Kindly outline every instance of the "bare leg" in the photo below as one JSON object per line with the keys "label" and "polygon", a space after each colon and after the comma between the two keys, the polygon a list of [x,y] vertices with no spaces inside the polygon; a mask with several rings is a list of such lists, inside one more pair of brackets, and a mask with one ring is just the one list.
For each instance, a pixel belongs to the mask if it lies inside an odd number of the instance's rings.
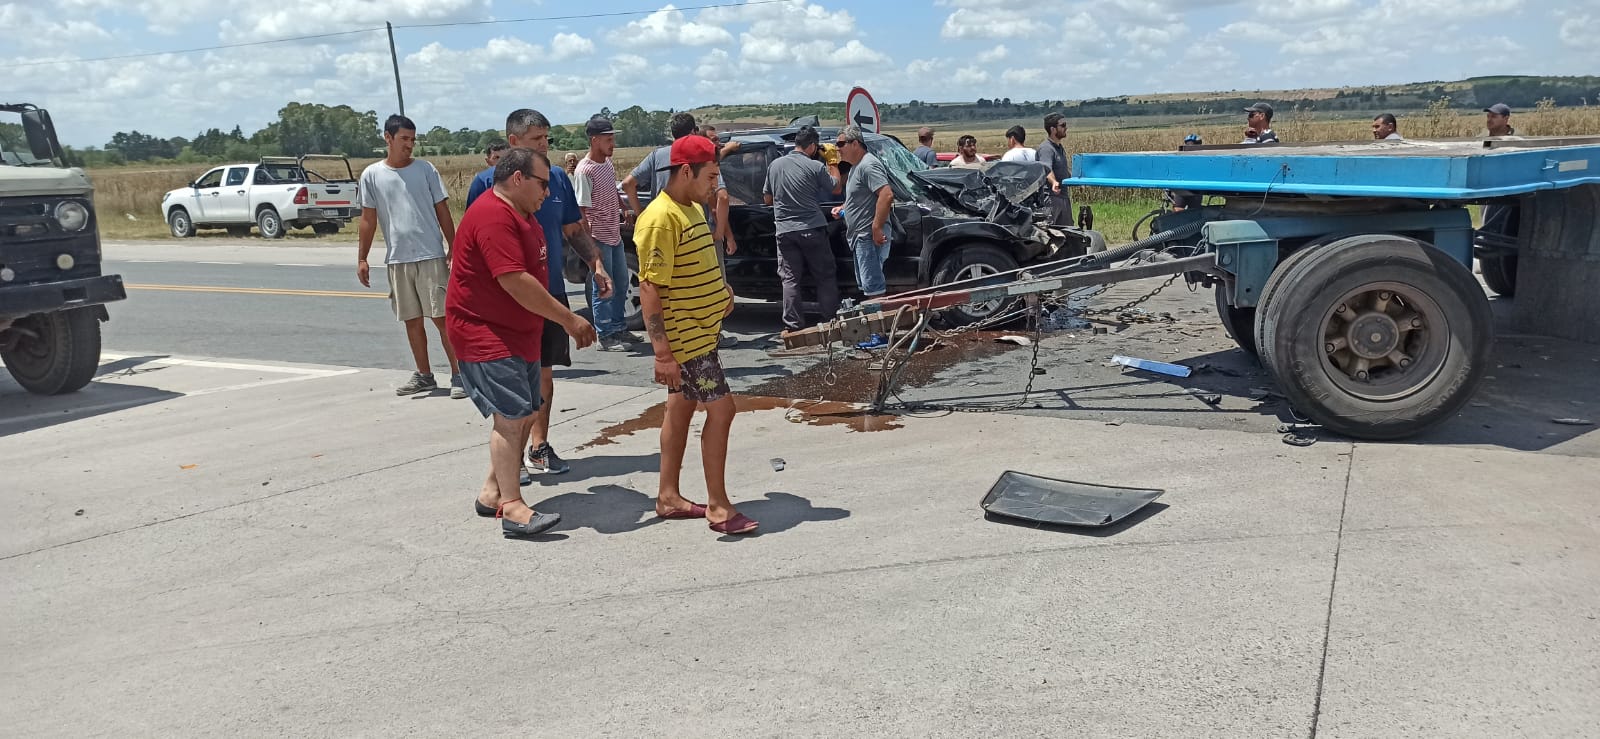
{"label": "bare leg", "polygon": [[431,367],[427,350],[427,342],[423,318],[414,318],[404,321],[409,345],[414,359],[417,372],[424,374],[431,374]]}
{"label": "bare leg", "polygon": [[731,425],[736,412],[735,402],[730,394],[704,406],[707,412],[701,440],[704,473],[707,487],[707,518],[709,522],[720,523],[734,516],[736,512],[728,496],[725,481],[725,471]]}
{"label": "bare leg", "polygon": [[446,332],[445,319],[441,318],[434,318],[433,321],[437,329],[441,343],[448,360],[451,371],[452,377],[458,373],[459,369],[455,353]]}
{"label": "bare leg", "polygon": [[479,502],[487,506],[500,506],[503,517],[518,523],[526,523],[535,513],[522,499],[519,478],[521,469],[520,452],[529,424],[528,419],[508,419],[497,414],[493,418],[493,427],[490,443],[491,468],[484,486],[478,497]]}
{"label": "bare leg", "polygon": [[698,404],[679,393],[669,393],[660,436],[660,475],[658,487],[657,513],[688,509],[690,504],[682,495],[680,489],[680,478],[689,430],[689,426]]}
{"label": "bare leg", "polygon": [[529,448],[533,449],[547,442],[551,417],[554,389],[553,367],[543,367],[541,373],[541,391],[542,403],[539,410],[532,416],[532,423],[530,434]]}

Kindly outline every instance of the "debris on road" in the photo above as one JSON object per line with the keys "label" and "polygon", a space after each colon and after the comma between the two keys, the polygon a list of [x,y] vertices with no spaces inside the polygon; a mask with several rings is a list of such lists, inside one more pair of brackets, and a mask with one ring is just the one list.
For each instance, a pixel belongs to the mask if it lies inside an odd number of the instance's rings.
{"label": "debris on road", "polygon": [[1587,419],[1577,418],[1554,418],[1551,422],[1558,424],[1576,426],[1591,426],[1595,425],[1595,421]]}
{"label": "debris on road", "polygon": [[1196,388],[1192,388],[1187,391],[1206,404],[1212,406],[1218,406],[1221,402],[1221,395]]}
{"label": "debris on road", "polygon": [[1181,378],[1189,377],[1192,372],[1191,368],[1181,365],[1139,358],[1128,357],[1120,355],[1114,355],[1111,359],[1112,363]]}
{"label": "debris on road", "polygon": [[85,515],[85,509],[80,508],[75,511],[74,516],[81,516]]}
{"label": "debris on road", "polygon": [[1302,447],[1309,447],[1317,442],[1317,437],[1306,433],[1291,431],[1283,435],[1282,439],[1283,443],[1293,446]]}
{"label": "debris on road", "polygon": [[1021,346],[1028,346],[1032,345],[1033,341],[1027,337],[1016,335],[1002,335],[995,340],[998,342],[1009,343]]}
{"label": "debris on road", "polygon": [[195,464],[181,464],[180,469],[185,471],[194,469],[199,465]]}
{"label": "debris on road", "polygon": [[1040,524],[1067,526],[1104,527],[1122,520],[1161,496],[1165,490],[1121,487],[1056,479],[1006,470],[979,503],[988,514]]}
{"label": "debris on road", "polygon": [[772,467],[773,471],[778,472],[784,471],[786,464],[785,460],[781,458],[773,458],[769,460]]}

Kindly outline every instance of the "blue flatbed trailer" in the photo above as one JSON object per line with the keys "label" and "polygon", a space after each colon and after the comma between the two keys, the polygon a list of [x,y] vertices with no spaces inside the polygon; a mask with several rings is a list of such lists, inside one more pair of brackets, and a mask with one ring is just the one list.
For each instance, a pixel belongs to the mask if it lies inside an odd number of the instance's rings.
{"label": "blue flatbed trailer", "polygon": [[[1023,268],[1012,274],[869,301],[856,309],[855,321],[894,310],[934,311],[965,302],[1029,299],[1034,295],[1157,275],[1186,274],[1191,281],[1214,287],[1219,317],[1242,349],[1257,355],[1294,407],[1328,429],[1357,438],[1397,440],[1448,420],[1472,397],[1487,368],[1494,335],[1488,297],[1471,270],[1475,254],[1484,263],[1485,282],[1504,296],[1521,289],[1514,317],[1521,330],[1600,343],[1600,228],[1600,137],[1583,138],[1357,142],[1328,144],[1185,147],[1179,151],[1074,155],[1070,185],[1164,190],[1202,203],[1164,211],[1152,220],[1151,236],[1108,252]],[[1475,230],[1468,203],[1500,209],[1499,226]],[[1154,247],[1162,258],[1129,267],[1113,263]]]}

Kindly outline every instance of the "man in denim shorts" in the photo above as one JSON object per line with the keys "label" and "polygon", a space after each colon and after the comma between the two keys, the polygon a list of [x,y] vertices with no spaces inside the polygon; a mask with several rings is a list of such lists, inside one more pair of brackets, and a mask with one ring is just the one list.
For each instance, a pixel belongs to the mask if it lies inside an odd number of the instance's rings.
{"label": "man in denim shorts", "polygon": [[534,512],[522,499],[520,489],[520,449],[527,442],[533,418],[541,406],[541,354],[546,320],[558,323],[583,348],[597,340],[592,327],[551,295],[546,286],[548,255],[542,229],[530,219],[548,194],[550,167],[545,154],[519,147],[508,150],[495,167],[493,186],[467,210],[456,238],[446,302],[446,328],[458,355],[465,391],[483,415],[494,420],[490,443],[491,469],[474,505],[478,515],[499,517],[505,537],[525,537],[543,532],[560,522],[559,514]]}
{"label": "man in denim shorts", "polygon": [[862,130],[857,126],[850,124],[839,133],[836,142],[841,158],[852,166],[845,185],[845,203],[833,210],[834,215],[843,217],[846,223],[848,242],[855,258],[858,285],[864,297],[873,298],[885,295],[887,288],[883,267],[889,256],[893,235],[889,217],[894,198],[887,169],[875,156],[867,151]]}
{"label": "man in denim shorts", "polygon": [[[715,145],[704,136],[686,136],[674,142],[670,150],[671,175],[665,187],[638,218],[633,234],[640,263],[641,303],[654,354],[654,379],[670,389],[661,434],[660,479],[656,507],[657,516],[668,519],[707,519],[713,532],[732,535],[753,533],[759,524],[735,510],[726,493],[725,472],[730,429],[736,410],[717,352],[723,317],[733,309],[733,299],[719,269],[716,248],[702,205],[714,190],[719,174]],[[678,486],[691,421],[697,408],[705,408],[707,416],[702,435],[702,453],[708,500],[704,506],[684,499]]]}

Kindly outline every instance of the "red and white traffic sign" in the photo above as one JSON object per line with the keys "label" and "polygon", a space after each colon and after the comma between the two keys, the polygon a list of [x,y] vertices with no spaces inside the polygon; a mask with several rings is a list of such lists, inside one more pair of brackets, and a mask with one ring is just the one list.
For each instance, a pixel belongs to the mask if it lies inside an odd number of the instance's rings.
{"label": "red and white traffic sign", "polygon": [[876,103],[868,92],[862,87],[854,87],[847,96],[846,115],[847,123],[858,125],[864,131],[879,133],[881,129],[881,120]]}

